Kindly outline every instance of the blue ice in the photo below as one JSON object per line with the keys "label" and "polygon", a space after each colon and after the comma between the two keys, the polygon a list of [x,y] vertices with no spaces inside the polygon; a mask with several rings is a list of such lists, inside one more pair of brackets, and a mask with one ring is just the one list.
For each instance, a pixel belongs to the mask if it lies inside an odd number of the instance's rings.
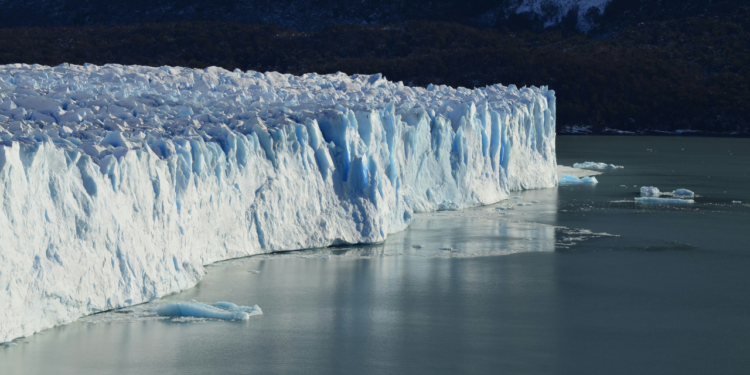
{"label": "blue ice", "polygon": [[695,196],[694,192],[686,189],[677,189],[672,192],[673,197],[684,198],[692,198]]}
{"label": "blue ice", "polygon": [[245,320],[254,315],[258,315],[262,314],[260,308],[256,305],[252,307],[240,306],[227,302],[219,302],[213,305],[214,306],[194,301],[188,302],[181,302],[169,303],[158,308],[156,312],[159,316],[176,317],[187,317],[232,320]]}

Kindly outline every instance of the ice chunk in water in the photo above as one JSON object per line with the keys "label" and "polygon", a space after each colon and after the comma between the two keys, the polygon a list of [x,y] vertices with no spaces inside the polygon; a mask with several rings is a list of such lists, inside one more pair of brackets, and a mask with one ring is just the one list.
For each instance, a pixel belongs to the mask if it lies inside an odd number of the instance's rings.
{"label": "ice chunk in water", "polygon": [[586,161],[588,162],[580,163],[576,163],[572,166],[575,168],[586,169],[620,169],[624,168],[623,166],[619,166],[611,164],[592,162]]}
{"label": "ice chunk in water", "polygon": [[691,204],[695,201],[691,199],[680,199],[668,198],[646,197],[636,197],[635,199],[636,203],[645,203],[668,204]]}
{"label": "ice chunk in water", "polygon": [[645,186],[640,188],[640,193],[642,197],[657,197],[661,195],[661,193],[657,187],[647,187]]}
{"label": "ice chunk in water", "polygon": [[672,192],[672,196],[679,198],[692,198],[695,196],[694,192],[686,189],[677,189]]}
{"label": "ice chunk in water", "polygon": [[247,320],[251,315],[260,315],[262,313],[257,305],[250,307],[238,306],[234,304],[226,302],[219,302],[213,306],[195,301],[183,302],[170,303],[157,308],[156,313],[161,316],[174,317],[187,317],[204,318],[228,320]]}
{"label": "ice chunk in water", "polygon": [[573,185],[588,184],[592,185],[598,183],[598,180],[594,177],[590,177],[578,178],[574,176],[565,174],[559,181],[559,185]]}
{"label": "ice chunk in water", "polygon": [[258,305],[255,305],[251,307],[245,306],[239,306],[233,303],[229,302],[225,302],[217,302],[212,305],[214,307],[229,311],[239,311],[247,313],[251,316],[262,315],[262,311]]}

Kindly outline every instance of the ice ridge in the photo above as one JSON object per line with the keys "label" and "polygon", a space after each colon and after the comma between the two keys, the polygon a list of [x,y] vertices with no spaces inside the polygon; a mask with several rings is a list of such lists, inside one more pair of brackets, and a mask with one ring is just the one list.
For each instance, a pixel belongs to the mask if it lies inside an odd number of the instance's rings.
{"label": "ice ridge", "polygon": [[557,185],[555,149],[555,95],[545,88],[494,85],[474,90],[441,86],[409,87],[378,75],[302,75],[168,67],[69,65],[52,66],[15,64],[0,66],[0,255],[0,343],[97,312],[145,302],[195,286],[205,272],[203,266],[220,260],[276,251],[320,247],[345,243],[375,243],[408,226],[414,212],[449,210],[493,203],[507,198],[510,191],[550,187]]}

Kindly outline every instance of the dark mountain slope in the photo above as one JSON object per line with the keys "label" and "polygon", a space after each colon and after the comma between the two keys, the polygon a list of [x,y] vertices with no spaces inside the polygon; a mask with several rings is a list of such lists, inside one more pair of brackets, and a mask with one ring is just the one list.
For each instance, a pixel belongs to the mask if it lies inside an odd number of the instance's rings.
{"label": "dark mountain slope", "polygon": [[608,40],[592,39],[580,34],[565,37],[560,31],[551,30],[541,34],[487,31],[451,23],[411,22],[385,26],[338,25],[307,32],[284,30],[271,26],[254,26],[226,23],[179,23],[102,27],[61,27],[0,29],[0,63],[22,62],[55,65],[63,62],[104,64],[108,63],[187,66],[201,68],[214,65],[230,69],[270,70],[298,74],[310,72],[383,73],[390,79],[414,85],[441,83],[453,86],[475,87],[500,82],[521,85],[548,85],[558,93],[558,125],[592,125],[599,129],[609,127],[630,130],[656,129],[665,130],[687,129],[748,134],[750,127],[750,11],[744,6],[730,15],[645,23],[628,29]]}
{"label": "dark mountain slope", "polygon": [[[592,35],[608,37],[625,28],[640,23],[732,13],[737,7],[748,4],[742,0],[353,0],[121,0],[0,0],[0,23],[1,27],[72,25],[114,25],[193,21],[230,22],[249,24],[274,24],[282,28],[301,30],[317,30],[328,24],[388,24],[413,20],[423,20],[455,22],[476,27],[488,27],[518,31],[525,30],[539,32],[552,24],[572,31],[579,27],[586,31],[592,26]],[[607,4],[602,13],[598,7]],[[536,11],[522,11],[531,7]]]}

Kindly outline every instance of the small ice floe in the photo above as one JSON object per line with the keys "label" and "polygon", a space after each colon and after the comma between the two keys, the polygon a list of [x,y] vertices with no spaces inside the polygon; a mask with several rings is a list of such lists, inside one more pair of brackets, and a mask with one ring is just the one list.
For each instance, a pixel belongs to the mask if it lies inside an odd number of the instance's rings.
{"label": "small ice floe", "polygon": [[251,307],[241,306],[228,302],[219,302],[209,305],[193,300],[189,302],[181,302],[169,303],[160,307],[155,311],[159,316],[174,317],[186,317],[216,319],[229,320],[246,320],[251,316],[262,315],[262,310],[256,305]]}
{"label": "small ice floe", "polygon": [[502,211],[508,210],[512,210],[515,208],[512,206],[498,206],[494,208],[497,210],[504,210]]}
{"label": "small ice floe", "polygon": [[657,197],[661,195],[661,194],[660,190],[656,187],[648,187],[644,186],[640,188],[640,193],[642,197]]}
{"label": "small ice floe", "polygon": [[565,174],[559,181],[559,185],[584,185],[582,184],[590,185],[597,184],[598,180],[594,177],[588,177],[578,178],[574,176]]}
{"label": "small ice floe", "polygon": [[533,203],[518,203],[517,206],[533,206]]}
{"label": "small ice floe", "polygon": [[452,247],[448,246],[446,247],[441,247],[440,250],[451,251],[455,250]]}
{"label": "small ice floe", "polygon": [[670,193],[660,192],[659,188],[653,187],[648,187],[644,186],[640,188],[640,192],[642,197],[652,197],[667,196],[682,199],[691,199],[695,197],[695,192],[685,189],[677,189]]}
{"label": "small ice floe", "polygon": [[257,270],[248,270],[247,272],[249,273],[258,274],[261,272]]}
{"label": "small ice floe", "polygon": [[589,169],[585,169],[570,167],[562,165],[557,165],[557,172],[558,176],[561,176],[567,174],[577,177],[586,177],[598,175],[604,173],[602,172]]}
{"label": "small ice floe", "polygon": [[536,204],[540,202],[537,200],[532,200],[531,203]]}
{"label": "small ice floe", "polygon": [[522,197],[520,196],[514,196],[511,198],[516,199],[522,199]]}
{"label": "small ice floe", "polygon": [[694,192],[686,189],[677,189],[672,192],[672,196],[678,198],[694,198],[695,196]]}
{"label": "small ice floe", "polygon": [[623,166],[619,166],[611,164],[604,163],[598,162],[592,162],[586,161],[588,162],[580,163],[576,163],[572,166],[575,168],[586,169],[620,169],[624,168]]}
{"label": "small ice floe", "polygon": [[732,201],[733,204],[742,204],[742,202],[740,201]]}
{"label": "small ice floe", "polygon": [[647,203],[652,204],[650,203],[659,204],[691,204],[695,201],[691,199],[681,199],[669,198],[647,197],[636,197],[635,200],[636,203]]}
{"label": "small ice floe", "polygon": [[419,244],[416,244],[411,246],[414,248],[417,249],[422,249],[423,247],[423,246]]}
{"label": "small ice floe", "polygon": [[626,185],[620,185],[620,187],[624,188],[628,188],[628,186]]}

